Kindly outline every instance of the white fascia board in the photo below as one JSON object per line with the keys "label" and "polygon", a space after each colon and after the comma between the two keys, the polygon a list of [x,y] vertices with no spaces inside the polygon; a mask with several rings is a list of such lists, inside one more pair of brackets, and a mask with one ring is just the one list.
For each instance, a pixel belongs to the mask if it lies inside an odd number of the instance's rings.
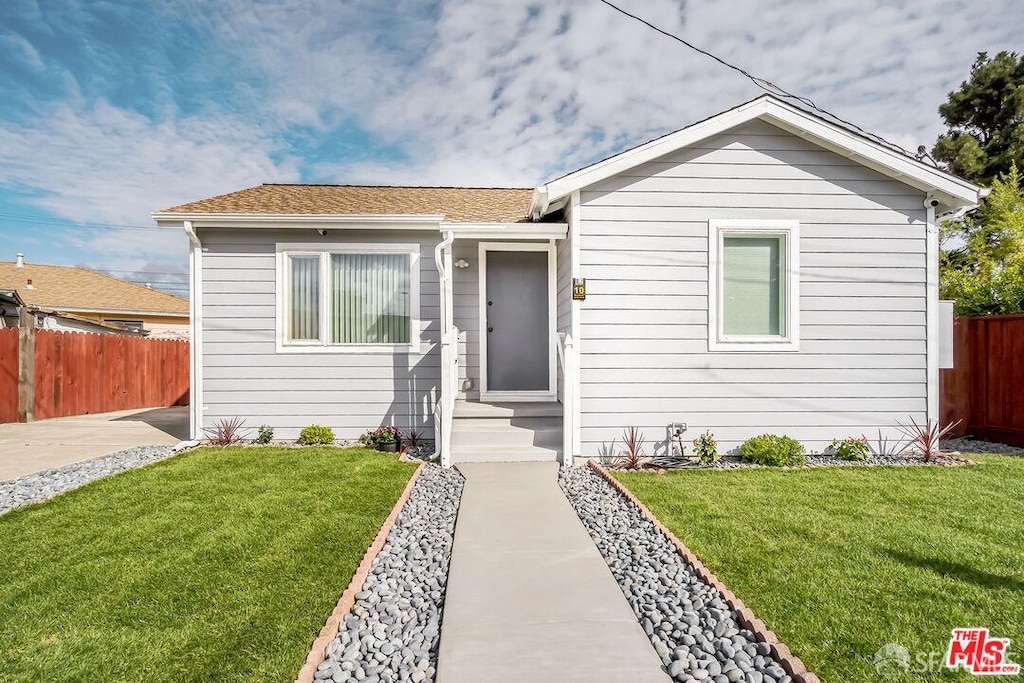
{"label": "white fascia board", "polygon": [[539,239],[565,239],[568,229],[568,224],[564,223],[440,223],[440,230],[442,234],[452,232],[456,239],[511,239],[516,240]]}
{"label": "white fascia board", "polygon": [[938,197],[948,210],[976,205],[982,195],[982,188],[873,142],[767,95],[678,131],[631,149],[555,180],[534,190],[534,205],[543,197],[545,202],[550,204],[576,191],[753,120],[760,119],[807,139],[813,143],[852,159],[881,173]]}
{"label": "white fascia board", "polygon": [[861,137],[840,127],[835,126],[785,103],[769,100],[767,114],[763,117],[765,121],[804,138],[809,138],[811,142],[859,162],[880,172],[926,192],[941,193],[951,200],[949,208],[954,209],[961,206],[977,204],[982,188],[889,148]]}
{"label": "white fascia board", "polygon": [[111,314],[131,316],[175,317],[180,317],[185,318],[189,317],[189,313],[185,312],[170,312],[135,310],[111,309],[85,308],[81,308],[61,306],[52,306],[56,311],[65,312]]}
{"label": "white fascia board", "polygon": [[349,229],[379,229],[383,226],[398,229],[421,230],[433,230],[444,218],[444,214],[407,214],[387,215],[367,214],[363,215],[351,214],[259,214],[219,213],[178,213],[158,212],[150,215],[159,227],[183,228],[185,221],[191,221],[194,228],[211,227],[284,228],[307,228],[312,226],[333,225],[342,225]]}

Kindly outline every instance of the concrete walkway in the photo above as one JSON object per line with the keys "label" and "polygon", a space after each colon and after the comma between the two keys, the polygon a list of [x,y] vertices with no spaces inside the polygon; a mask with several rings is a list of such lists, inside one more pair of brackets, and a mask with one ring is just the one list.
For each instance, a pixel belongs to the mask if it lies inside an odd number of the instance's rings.
{"label": "concrete walkway", "polygon": [[442,624],[437,683],[602,681],[608,683],[670,680],[603,559],[558,486],[556,463],[475,463],[457,465],[467,479],[458,516]]}
{"label": "concrete walkway", "polygon": [[102,456],[112,452],[140,445],[172,445],[188,437],[188,407],[180,407],[134,410],[42,420],[34,422],[0,424],[0,481],[12,479],[36,472]]}

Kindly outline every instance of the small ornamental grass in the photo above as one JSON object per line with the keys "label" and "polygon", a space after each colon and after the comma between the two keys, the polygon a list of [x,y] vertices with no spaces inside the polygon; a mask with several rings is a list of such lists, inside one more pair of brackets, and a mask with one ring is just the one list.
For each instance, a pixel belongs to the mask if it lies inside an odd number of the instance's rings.
{"label": "small ornamental grass", "polygon": [[790,437],[771,434],[763,434],[749,439],[741,445],[739,451],[742,462],[771,466],[798,466],[803,465],[805,461],[803,445]]}
{"label": "small ornamental grass", "polygon": [[870,448],[866,437],[862,436],[860,437],[848,437],[842,440],[836,439],[830,444],[829,449],[834,456],[839,459],[849,461],[864,461],[870,454]]}
{"label": "small ornamental grass", "polygon": [[333,432],[330,428],[319,425],[311,425],[302,429],[298,439],[298,443],[304,445],[328,445],[335,443],[335,436]]}

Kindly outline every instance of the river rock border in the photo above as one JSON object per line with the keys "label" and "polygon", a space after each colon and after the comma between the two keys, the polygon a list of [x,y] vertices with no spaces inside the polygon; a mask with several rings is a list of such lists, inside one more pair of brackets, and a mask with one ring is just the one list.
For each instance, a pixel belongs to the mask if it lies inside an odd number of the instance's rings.
{"label": "river rock border", "polygon": [[296,683],[359,681],[368,683],[408,681],[429,683],[435,677],[442,612],[455,525],[464,479],[457,471],[423,463],[417,469],[367,552],[333,612],[314,643]]}
{"label": "river rock border", "polygon": [[318,668],[326,658],[326,647],[337,635],[343,617],[350,612],[355,602],[355,594],[359,592],[369,573],[371,565],[383,547],[390,532],[424,468],[426,464],[421,464],[414,472],[386,520],[365,553],[356,571],[311,647],[305,662],[294,683],[309,683],[314,680],[314,676]]}
{"label": "river rock border", "polygon": [[[720,594],[723,601],[733,613],[733,617],[740,628],[750,631],[757,642],[756,653],[763,656],[770,656],[794,683],[820,683],[819,678],[807,669],[803,662],[790,651],[766,625],[707,568],[691,550],[668,529],[627,489],[613,477],[597,462],[590,460],[587,464],[592,471],[621,495],[638,510],[640,514],[658,530],[676,550],[682,559],[698,578]],[[652,644],[665,652],[659,652],[664,662],[673,655],[663,641],[661,649],[657,647],[652,638]],[[686,677],[685,670],[677,665],[675,680],[700,680]],[[739,681],[768,680],[758,671],[755,675],[735,679]],[[717,680],[716,675],[705,672],[707,680]],[[672,676],[673,670],[666,661],[667,669]]]}
{"label": "river rock border", "polygon": [[15,479],[0,481],[0,516],[22,506],[41,503],[61,494],[74,490],[89,483],[160,461],[177,454],[182,450],[176,446],[148,445],[129,448],[98,457],[25,475]]}

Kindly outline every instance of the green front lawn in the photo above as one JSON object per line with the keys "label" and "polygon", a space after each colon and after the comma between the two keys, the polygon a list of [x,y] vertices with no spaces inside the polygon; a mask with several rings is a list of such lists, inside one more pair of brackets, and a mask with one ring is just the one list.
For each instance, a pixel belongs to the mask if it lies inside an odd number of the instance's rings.
{"label": "green front lawn", "polygon": [[[1024,664],[1024,459],[999,456],[973,456],[981,466],[953,468],[855,468],[777,471],[763,470],[670,472],[664,475],[621,473],[615,475],[671,529],[823,680],[838,683],[885,680],[876,673],[873,656],[886,643],[901,643],[914,655],[937,651],[939,669],[953,627],[988,626],[994,636],[1010,638],[1014,661]],[[898,678],[912,682],[977,678],[934,670]]]}
{"label": "green front lawn", "polygon": [[16,510],[0,518],[0,681],[92,682],[293,681],[311,644],[416,466],[367,450],[260,448],[201,449],[97,482],[43,504]]}

